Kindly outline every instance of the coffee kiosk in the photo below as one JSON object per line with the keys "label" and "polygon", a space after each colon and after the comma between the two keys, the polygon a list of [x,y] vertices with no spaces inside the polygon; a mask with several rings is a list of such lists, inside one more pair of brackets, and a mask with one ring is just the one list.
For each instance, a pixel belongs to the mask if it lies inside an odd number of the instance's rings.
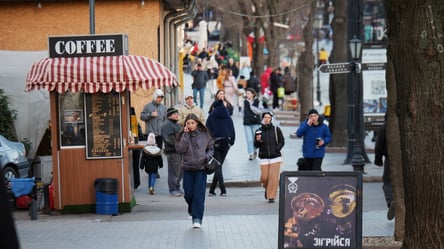
{"label": "coffee kiosk", "polygon": [[139,89],[173,87],[177,85],[177,79],[171,71],[156,61],[142,56],[128,55],[127,36],[122,34],[111,34],[109,35],[90,35],[49,37],[49,58],[44,58],[34,63],[28,73],[26,87],[26,91],[44,89],[50,92],[52,158],[53,162],[54,204],[56,209],[69,213],[94,212],[95,204],[95,194],[94,181],[99,178],[113,178],[118,180],[118,192],[119,212],[129,212],[135,204],[132,183],[132,155],[131,148],[134,148],[130,118],[130,93]]}

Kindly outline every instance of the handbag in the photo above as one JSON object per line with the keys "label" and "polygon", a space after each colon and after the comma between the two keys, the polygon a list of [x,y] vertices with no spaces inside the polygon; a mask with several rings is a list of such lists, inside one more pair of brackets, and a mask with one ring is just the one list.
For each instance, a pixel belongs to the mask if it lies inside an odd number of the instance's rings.
{"label": "handbag", "polygon": [[150,156],[159,156],[161,154],[161,150],[158,146],[154,145],[145,145],[143,149],[144,153],[148,154]]}
{"label": "handbag", "polygon": [[278,98],[283,98],[285,94],[285,88],[283,87],[278,87],[277,90],[277,94]]}
{"label": "handbag", "polygon": [[205,167],[205,169],[208,175],[209,174],[210,174],[214,173],[215,169],[221,165],[221,163],[216,159],[212,156],[211,157]]}

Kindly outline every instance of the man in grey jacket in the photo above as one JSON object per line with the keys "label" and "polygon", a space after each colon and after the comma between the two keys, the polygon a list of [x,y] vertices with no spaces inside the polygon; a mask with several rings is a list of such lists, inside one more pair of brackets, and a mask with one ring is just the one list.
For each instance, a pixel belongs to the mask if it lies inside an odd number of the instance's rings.
{"label": "man in grey jacket", "polygon": [[165,107],[162,103],[164,98],[164,94],[162,90],[156,89],[153,95],[152,101],[145,105],[140,115],[140,119],[145,122],[145,130],[146,134],[154,133],[156,139],[156,143],[159,148],[163,148],[163,140],[161,134],[161,128],[165,122],[166,118],[166,111]]}

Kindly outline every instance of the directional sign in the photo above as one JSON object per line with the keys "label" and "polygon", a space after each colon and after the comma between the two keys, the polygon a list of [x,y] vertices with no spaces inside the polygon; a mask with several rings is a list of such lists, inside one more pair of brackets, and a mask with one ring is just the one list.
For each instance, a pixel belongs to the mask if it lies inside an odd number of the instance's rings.
{"label": "directional sign", "polygon": [[380,63],[363,63],[361,64],[362,68],[362,70],[374,71],[375,70],[385,70],[386,68],[386,63],[382,63],[384,62]]}
{"label": "directional sign", "polygon": [[324,73],[337,74],[345,73],[349,73],[351,71],[350,68],[350,63],[334,63],[332,64],[323,64],[317,69],[320,71]]}

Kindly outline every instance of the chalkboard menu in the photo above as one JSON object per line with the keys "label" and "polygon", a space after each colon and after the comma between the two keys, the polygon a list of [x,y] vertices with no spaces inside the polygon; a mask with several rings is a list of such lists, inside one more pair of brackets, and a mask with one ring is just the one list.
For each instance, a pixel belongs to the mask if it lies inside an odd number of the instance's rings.
{"label": "chalkboard menu", "polygon": [[87,159],[114,158],[122,158],[122,145],[120,101],[120,93],[111,92],[107,93],[85,94],[86,134],[86,153]]}

